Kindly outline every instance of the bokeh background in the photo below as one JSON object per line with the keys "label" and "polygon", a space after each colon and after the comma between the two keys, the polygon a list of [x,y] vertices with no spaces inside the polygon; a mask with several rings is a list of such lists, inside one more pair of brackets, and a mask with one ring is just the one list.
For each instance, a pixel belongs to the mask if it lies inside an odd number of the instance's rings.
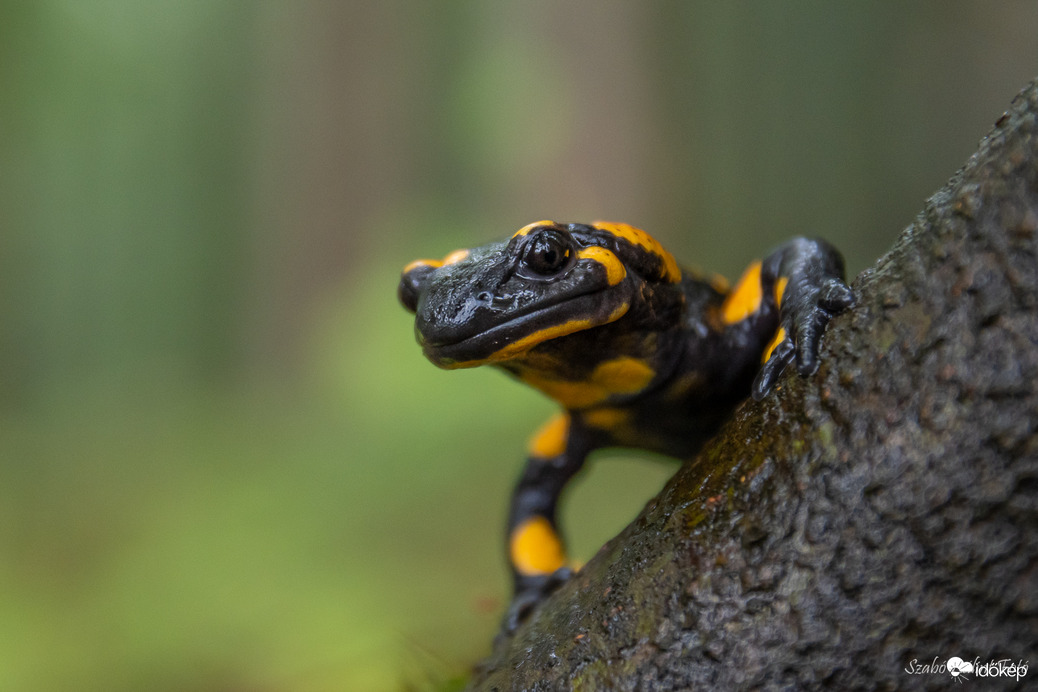
{"label": "bokeh background", "polygon": [[[1038,73],[1038,6],[1031,2],[832,3],[580,2],[431,2],[39,0],[0,3],[0,690],[381,690],[446,685],[487,651],[509,589],[501,551],[506,496],[520,466],[525,437],[553,407],[493,371],[440,372],[422,359],[395,293],[399,268],[408,261],[507,236],[532,219],[623,220],[645,227],[687,263],[735,276],[748,261],[795,232],[825,235],[845,250],[852,276],[870,265],[966,158],[1022,86]],[[613,454],[596,463],[567,499],[564,513],[577,557],[585,559],[629,520],[675,468],[668,463]]]}

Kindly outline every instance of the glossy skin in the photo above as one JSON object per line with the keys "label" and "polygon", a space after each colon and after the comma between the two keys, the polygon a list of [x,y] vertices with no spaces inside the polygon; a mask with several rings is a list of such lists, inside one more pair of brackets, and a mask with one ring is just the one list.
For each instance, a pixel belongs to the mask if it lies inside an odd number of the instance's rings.
{"label": "glossy skin", "polygon": [[620,223],[561,224],[543,220],[522,228],[507,241],[455,252],[440,260],[418,260],[404,268],[398,292],[402,304],[415,315],[416,336],[426,356],[436,365],[449,369],[493,364],[558,401],[564,408],[530,440],[526,468],[513,492],[508,525],[508,551],[516,592],[504,626],[512,631],[534,606],[571,575],[556,522],[557,498],[592,450],[615,446],[645,449],[681,458],[692,456],[749,393],[758,400],[768,393],[786,366],[795,360],[802,376],[816,371],[820,338],[830,318],[853,304],[853,295],[843,280],[843,261],[838,252],[822,240],[794,239],[752,265],[732,291],[719,279],[708,280],[681,269],[670,254],[645,232]]}

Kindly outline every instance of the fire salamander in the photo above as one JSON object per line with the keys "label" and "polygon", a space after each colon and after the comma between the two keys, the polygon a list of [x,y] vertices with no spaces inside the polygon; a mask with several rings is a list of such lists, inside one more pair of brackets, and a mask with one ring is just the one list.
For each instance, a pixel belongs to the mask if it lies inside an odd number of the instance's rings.
{"label": "fire salamander", "polygon": [[767,394],[790,362],[804,377],[817,370],[820,339],[830,319],[853,304],[853,294],[844,281],[843,257],[823,240],[796,238],[750,266],[730,291],[722,278],[707,279],[683,269],[657,241],[640,229],[620,223],[568,224],[542,220],[524,227],[506,241],[453,252],[441,260],[417,260],[404,268],[397,295],[414,317],[416,337],[426,356],[439,367],[450,369],[492,364],[551,397],[563,407],[530,440],[526,467],[512,494],[506,547],[514,579],[514,597],[504,625],[512,631],[533,607],[572,574],[555,519],[559,494],[594,449],[616,446],[644,449],[686,459],[697,451],[748,393],[758,400]]}

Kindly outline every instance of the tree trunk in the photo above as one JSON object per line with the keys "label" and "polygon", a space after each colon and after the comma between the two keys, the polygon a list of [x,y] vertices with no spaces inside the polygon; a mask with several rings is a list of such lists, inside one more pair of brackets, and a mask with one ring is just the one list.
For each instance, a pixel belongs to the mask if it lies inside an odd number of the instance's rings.
{"label": "tree trunk", "polygon": [[[953,655],[980,665],[999,659],[1038,662],[1038,301],[1038,84],[1034,81],[1015,101],[964,168],[935,196],[887,254],[854,281],[858,306],[833,320],[824,338],[821,371],[807,379],[788,372],[764,402],[745,401],[714,441],[682,468],[637,519],[532,615],[513,637],[501,640],[470,681],[473,689],[677,690],[682,689],[948,689],[953,679],[945,664]],[[1037,671],[998,680],[1000,690],[1036,683]],[[937,661],[937,671],[920,671]]]}

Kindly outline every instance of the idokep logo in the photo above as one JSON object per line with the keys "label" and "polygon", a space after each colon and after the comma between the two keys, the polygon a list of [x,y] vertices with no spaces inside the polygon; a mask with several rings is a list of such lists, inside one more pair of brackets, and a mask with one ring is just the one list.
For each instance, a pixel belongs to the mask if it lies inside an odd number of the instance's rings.
{"label": "idokep logo", "polygon": [[948,659],[947,668],[949,674],[960,682],[967,679],[966,674],[974,672],[974,665],[955,656]]}
{"label": "idokep logo", "polygon": [[910,675],[929,674],[948,675],[960,683],[973,677],[991,678],[1008,677],[1018,681],[1027,675],[1029,665],[1029,661],[1021,660],[1015,662],[1011,659],[991,660],[982,664],[978,656],[971,662],[965,660],[958,656],[953,656],[945,661],[939,657],[934,657],[930,663],[920,663],[917,659],[913,659],[904,670]]}

